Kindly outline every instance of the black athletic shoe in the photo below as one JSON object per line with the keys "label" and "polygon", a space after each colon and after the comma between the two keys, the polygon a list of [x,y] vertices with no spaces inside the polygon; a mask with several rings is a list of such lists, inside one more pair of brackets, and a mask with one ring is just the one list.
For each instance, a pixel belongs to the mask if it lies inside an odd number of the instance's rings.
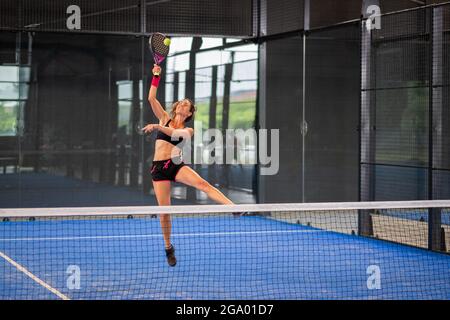
{"label": "black athletic shoe", "polygon": [[171,245],[169,249],[165,249],[166,253],[167,261],[170,266],[173,267],[176,265],[177,261],[175,255],[175,250],[173,245]]}
{"label": "black athletic shoe", "polygon": [[239,218],[243,216],[249,216],[252,214],[249,212],[234,212],[232,213],[235,218]]}
{"label": "black athletic shoe", "polygon": [[233,217],[237,218],[241,217],[242,213],[240,212],[233,212],[232,215],[233,213]]}

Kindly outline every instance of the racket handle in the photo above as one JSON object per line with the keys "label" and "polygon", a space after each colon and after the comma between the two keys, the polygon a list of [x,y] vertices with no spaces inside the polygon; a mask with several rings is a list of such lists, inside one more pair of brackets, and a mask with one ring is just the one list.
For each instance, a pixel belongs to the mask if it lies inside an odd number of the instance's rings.
{"label": "racket handle", "polygon": [[[160,71],[157,71],[153,72],[153,75],[156,77],[160,77]],[[154,65],[159,67],[159,65],[157,64]]]}

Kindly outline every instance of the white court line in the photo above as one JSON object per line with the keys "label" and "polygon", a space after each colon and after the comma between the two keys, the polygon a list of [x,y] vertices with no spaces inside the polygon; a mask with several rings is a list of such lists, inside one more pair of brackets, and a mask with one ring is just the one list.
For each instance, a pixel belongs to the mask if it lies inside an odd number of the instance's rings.
{"label": "white court line", "polygon": [[[0,242],[28,241],[43,241],[62,240],[60,241],[69,240],[78,240],[95,239],[99,240],[116,239],[123,239],[146,238],[158,238],[162,236],[161,234],[153,234],[149,235],[129,235],[107,236],[91,236],[69,237],[54,237],[32,238],[10,238],[0,239]],[[308,233],[325,232],[321,230],[274,230],[272,231],[259,231],[237,232],[228,232],[206,233],[194,233],[176,234],[172,234],[172,237],[185,237],[208,236],[218,236],[241,235],[270,234],[291,233]]]}
{"label": "white court line", "polygon": [[34,281],[60,298],[63,300],[70,300],[70,298],[63,294],[59,291],[40,279],[29,271],[24,267],[10,258],[10,257],[0,251],[0,256],[20,271],[26,275]]}

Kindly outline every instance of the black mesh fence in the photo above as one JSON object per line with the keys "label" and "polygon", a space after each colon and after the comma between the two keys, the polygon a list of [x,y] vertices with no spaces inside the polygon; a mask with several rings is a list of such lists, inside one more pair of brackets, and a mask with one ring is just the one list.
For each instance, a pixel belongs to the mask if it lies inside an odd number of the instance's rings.
{"label": "black mesh fence", "polygon": [[[328,23],[334,19],[330,13],[322,17],[324,22],[315,18],[313,9],[310,16],[312,29],[306,33],[305,52],[298,53],[297,64],[305,57],[305,88],[300,82],[295,88],[304,92],[305,99],[300,106],[302,115],[292,128],[301,130],[291,148],[298,156],[290,160],[289,166],[292,170],[292,177],[300,171],[297,192],[290,197],[293,201],[301,190],[303,201],[349,201],[359,196],[360,200],[400,200],[445,199],[449,197],[449,102],[449,20],[448,5],[412,9],[381,15],[381,29],[367,30],[366,20],[319,28],[314,28],[315,24]],[[266,46],[270,48],[277,44],[274,34],[290,31],[286,23],[278,23],[279,29],[272,29],[262,21],[263,25],[272,37],[268,38]],[[277,61],[278,57],[262,47],[265,54],[260,64],[269,70]],[[295,82],[286,74],[277,83],[281,88],[290,86]],[[265,179],[281,186],[288,184],[277,181],[283,177],[281,173],[275,177]],[[266,108],[271,108],[273,102],[265,91]],[[295,41],[296,37],[289,34],[283,34],[290,41]],[[275,12],[266,12],[268,22],[271,16],[276,17]],[[272,83],[274,79],[271,74],[264,74]],[[291,110],[297,112],[298,107],[292,102]],[[389,8],[389,4],[383,1],[380,6]],[[269,8],[268,0],[262,10]],[[276,104],[278,113],[281,104]],[[281,6],[286,6],[288,2],[282,2]],[[408,7],[404,4],[397,9]],[[356,79],[361,73],[361,81]],[[286,200],[282,195],[278,199]]]}
{"label": "black mesh fence", "polygon": [[260,1],[260,11],[261,19],[260,23],[261,29],[260,35],[271,35],[286,32],[303,29],[304,25],[304,0],[269,0],[265,1]]}
{"label": "black mesh fence", "polygon": [[433,196],[438,199],[446,199],[450,197],[450,104],[450,9],[450,5],[435,8],[433,24],[434,33],[432,42],[433,46],[433,83],[432,102],[434,115],[433,120]]}
{"label": "black mesh fence", "polygon": [[404,200],[438,198],[448,198],[449,139],[448,84],[449,78],[448,53],[449,43],[448,30],[449,6],[445,5],[389,14],[381,17],[381,29],[368,31],[363,28],[361,118],[362,129],[361,140],[361,194],[363,200]]}
{"label": "black mesh fence", "polygon": [[14,28],[18,27],[19,22],[19,7],[17,3],[19,1],[11,0],[3,0],[1,3],[0,25],[0,29],[7,28]]}
{"label": "black mesh fence", "polygon": [[[138,129],[138,125],[158,122],[147,101],[152,62],[145,38],[128,35],[92,34],[70,34],[43,32],[29,33],[4,31],[0,33],[0,204],[5,207],[23,207],[101,205],[147,205],[156,203],[152,188],[150,169],[154,154],[154,135],[142,135]],[[238,61],[230,65],[235,71],[233,78],[225,81],[221,72],[215,82],[217,86],[217,128],[222,126],[223,102],[225,95],[229,98],[229,128],[253,128],[255,123],[257,79],[257,59],[241,61],[245,53],[236,52]],[[233,164],[227,179],[220,179],[221,183],[227,181],[232,192],[244,192],[250,202],[255,188],[255,162]],[[170,91],[164,94],[165,85],[160,85],[157,98],[162,102],[185,97],[188,81],[181,71],[176,98]],[[211,90],[197,87],[198,95],[199,120],[209,118],[207,107]],[[250,156],[256,158],[255,144],[247,146],[243,144],[235,153],[236,160]],[[201,73],[203,69],[197,68],[196,80],[201,84],[212,83],[211,77]],[[205,168],[198,166],[195,170],[204,177],[208,176]],[[228,94],[224,93],[225,82],[231,87]],[[223,170],[216,170],[217,176],[224,178]],[[164,74],[163,81],[169,80],[169,75]],[[176,197],[172,203],[179,203]]]}
{"label": "black mesh fence", "polygon": [[[15,166],[10,162],[3,162],[3,174],[1,178],[2,195],[1,200],[3,206],[13,207],[32,206],[78,206],[90,203],[94,205],[109,204],[146,203],[145,198],[127,188],[143,184],[139,157],[141,136],[136,133],[133,125],[140,117],[141,103],[140,82],[142,78],[141,63],[142,39],[129,36],[123,36],[38,33],[31,37],[1,38],[13,48],[18,44],[24,56],[30,59],[9,67],[2,65],[2,72],[12,67],[10,81],[18,80],[19,91],[14,101],[4,101],[14,90],[7,91],[2,83],[1,104],[7,115],[14,111],[13,132],[2,132],[0,159],[15,158]],[[2,126],[9,122],[2,118]],[[18,73],[18,79],[13,78],[14,73]],[[123,46],[117,47],[119,41]]]}
{"label": "black mesh fence", "polygon": [[[139,1],[135,0],[116,0],[108,1],[104,0],[96,1],[79,0],[75,1],[65,0],[58,1],[52,0],[35,1],[29,0],[19,0],[17,1],[10,1],[2,2],[2,22],[0,22],[0,28],[20,29],[38,31],[73,31],[82,32],[86,31],[107,32],[124,32],[135,33],[140,31],[140,18]],[[4,9],[12,15],[3,14]]]}
{"label": "black mesh fence", "polygon": [[155,32],[163,32],[169,34],[193,34],[249,37],[253,36],[253,14],[254,4],[253,0],[217,0],[213,1],[201,0],[101,0],[94,1],[84,0],[45,0],[41,1],[25,0],[3,0],[0,5],[1,10],[0,29],[26,30],[37,31],[126,33],[143,34]]}
{"label": "black mesh fence", "polygon": [[[354,200],[360,194],[361,200],[384,200],[445,199],[450,197],[450,10],[449,4],[387,14],[381,17],[381,29],[368,31],[364,21],[314,29],[302,36],[298,34],[265,41],[260,45],[259,100],[254,103],[267,109],[259,109],[257,128],[281,129],[280,157],[280,173],[258,190],[283,201],[305,201]],[[147,169],[151,153],[144,139],[135,133],[135,124],[142,119],[151,120],[143,109],[148,86],[151,59],[144,37],[105,35],[58,34],[49,32],[26,33],[3,30],[0,35],[0,60],[2,65],[17,64],[17,80],[2,85],[14,87],[15,96],[2,96],[2,108],[14,113],[18,126],[5,128],[22,137],[18,141],[10,137],[1,137],[2,172],[19,168],[21,172],[47,172],[92,182],[118,186],[143,186],[142,178],[149,180]],[[304,1],[217,1],[215,6],[206,1],[131,1],[78,1],[82,14],[82,30],[138,33],[146,26],[145,32],[153,32],[162,25],[168,32],[193,34],[200,30],[203,34],[249,36],[255,31],[253,12],[261,11],[261,34],[272,35],[302,29]],[[4,0],[2,4],[0,28],[45,31],[66,31],[68,1],[43,1],[33,10],[35,3],[27,0],[15,1]],[[182,96],[189,81],[184,77],[177,92]],[[293,192],[287,195],[283,189],[292,185]],[[233,79],[237,89],[244,79]],[[78,184],[75,194],[86,187]],[[8,150],[21,156],[10,157]],[[360,183],[358,187],[358,150]],[[273,189],[277,183],[284,188]],[[147,8],[143,16],[142,3]],[[17,203],[22,203],[18,192]]]}
{"label": "black mesh fence", "polygon": [[307,131],[305,137],[305,200],[309,202],[353,200],[357,200],[358,190],[358,123],[360,56],[360,38],[359,23],[353,23],[337,27],[311,31],[306,40],[306,82],[305,120],[307,124]]}
{"label": "black mesh fence", "polygon": [[249,37],[253,35],[253,23],[252,14],[254,4],[252,0],[218,0],[214,1],[204,0],[181,0],[165,1],[155,0],[147,1],[146,7],[147,17],[147,32],[163,31],[170,34],[191,34],[237,36]]}
{"label": "black mesh fence", "polygon": [[[265,95],[260,100],[258,115],[261,129],[274,130],[279,130],[279,143],[271,149],[272,144],[268,144],[272,154],[279,153],[279,166],[272,165],[275,174],[260,174],[264,169],[259,170],[259,182],[260,201],[269,203],[282,202],[301,202],[303,197],[303,144],[302,137],[303,107],[303,55],[304,49],[302,36],[294,36],[289,38],[270,40],[262,45],[260,55],[260,85],[259,90]],[[261,148],[262,142],[257,148]],[[266,140],[271,141],[270,137]]]}
{"label": "black mesh fence", "polygon": [[344,5],[343,1],[327,0],[310,0],[310,24],[311,28],[324,27],[333,25],[344,21],[348,21],[361,18],[361,13],[362,0],[346,0]]}

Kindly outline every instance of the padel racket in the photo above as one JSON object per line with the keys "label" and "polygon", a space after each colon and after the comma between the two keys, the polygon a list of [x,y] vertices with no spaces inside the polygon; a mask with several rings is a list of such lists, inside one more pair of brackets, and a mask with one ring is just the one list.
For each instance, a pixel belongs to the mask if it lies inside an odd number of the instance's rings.
{"label": "padel racket", "polygon": [[[161,63],[168,55],[170,47],[170,39],[164,35],[160,33],[155,33],[153,34],[152,34],[149,40],[149,46],[150,50],[152,53],[155,63],[158,67]],[[153,74],[158,77],[159,73],[157,74]]]}

